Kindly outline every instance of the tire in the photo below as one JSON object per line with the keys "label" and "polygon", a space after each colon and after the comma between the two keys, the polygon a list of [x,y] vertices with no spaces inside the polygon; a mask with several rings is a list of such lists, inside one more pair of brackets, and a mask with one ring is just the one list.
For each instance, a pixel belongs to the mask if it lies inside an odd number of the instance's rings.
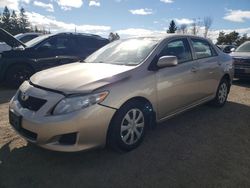
{"label": "tire", "polygon": [[230,90],[230,84],[228,80],[224,78],[223,78],[220,83],[217,90],[216,95],[216,96],[212,102],[211,103],[213,106],[218,107],[223,107],[225,104],[227,100],[228,94]]}
{"label": "tire", "polygon": [[7,70],[5,78],[5,83],[7,87],[16,88],[18,88],[24,81],[29,79],[30,77],[34,72],[29,66],[25,65],[13,65]]}
{"label": "tire", "polygon": [[120,152],[127,152],[132,150],[139,146],[143,140],[145,134],[146,128],[147,126],[148,128],[149,119],[147,114],[145,110],[145,104],[137,102],[138,101],[131,101],[122,106],[117,112],[114,116],[111,122],[108,133],[108,138],[107,142],[110,147],[114,150]]}

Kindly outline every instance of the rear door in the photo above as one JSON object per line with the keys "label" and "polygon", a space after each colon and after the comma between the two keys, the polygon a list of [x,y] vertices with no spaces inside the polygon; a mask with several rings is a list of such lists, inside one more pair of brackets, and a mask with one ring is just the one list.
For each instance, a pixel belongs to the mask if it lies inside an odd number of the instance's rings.
{"label": "rear door", "polygon": [[199,70],[197,74],[199,81],[199,85],[201,98],[204,98],[210,96],[214,94],[217,88],[218,84],[218,80],[219,80],[221,75],[220,72],[220,63],[217,52],[215,50],[211,44],[207,41],[203,39],[197,38],[191,38],[191,46],[194,52],[194,56],[197,62],[198,62]]}
{"label": "rear door", "polygon": [[173,67],[167,67],[160,69],[156,72],[156,81],[158,97],[158,115],[160,119],[161,119],[170,114],[182,109],[191,104],[195,102],[199,97],[198,90],[199,82],[197,78],[198,66],[197,62],[193,60],[190,46],[187,38],[180,38],[176,39],[166,42],[166,43],[161,51],[158,56],[159,57],[171,55],[178,57],[178,65]]}
{"label": "rear door", "polygon": [[70,63],[75,62],[81,59],[81,58],[77,52],[79,47],[77,44],[76,40],[75,35],[68,35],[64,36],[59,36],[57,37],[57,41],[56,46],[55,53],[57,60],[58,64],[61,65]]}

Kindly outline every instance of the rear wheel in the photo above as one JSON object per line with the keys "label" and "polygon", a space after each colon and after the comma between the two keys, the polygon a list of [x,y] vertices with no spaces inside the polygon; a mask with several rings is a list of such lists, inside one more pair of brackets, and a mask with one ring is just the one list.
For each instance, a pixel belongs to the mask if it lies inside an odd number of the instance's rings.
{"label": "rear wheel", "polygon": [[145,105],[142,104],[138,102],[130,102],[126,104],[120,109],[119,109],[112,120],[109,131],[108,138],[108,142],[109,146],[110,146],[117,151],[129,151],[139,146],[143,139],[145,134],[145,129],[147,125],[148,119],[145,115],[146,114],[144,110]]}
{"label": "rear wheel", "polygon": [[29,79],[32,74],[34,73],[32,69],[28,66],[24,65],[15,65],[11,67],[7,70],[7,72],[5,78],[5,82],[8,88],[9,87],[16,88],[20,86],[24,81]]}
{"label": "rear wheel", "polygon": [[212,102],[212,105],[218,107],[222,107],[226,103],[228,95],[230,89],[230,85],[228,80],[224,78],[223,78],[220,83],[217,90],[216,95],[216,96]]}

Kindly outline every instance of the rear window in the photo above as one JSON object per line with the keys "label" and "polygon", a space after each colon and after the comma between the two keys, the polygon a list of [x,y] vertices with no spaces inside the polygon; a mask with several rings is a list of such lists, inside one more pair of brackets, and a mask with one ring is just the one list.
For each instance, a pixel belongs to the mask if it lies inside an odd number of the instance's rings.
{"label": "rear window", "polygon": [[77,39],[79,39],[78,41],[81,47],[81,48],[88,49],[97,49],[103,46],[109,42],[106,42],[106,41],[102,39],[98,39],[93,37],[80,37]]}

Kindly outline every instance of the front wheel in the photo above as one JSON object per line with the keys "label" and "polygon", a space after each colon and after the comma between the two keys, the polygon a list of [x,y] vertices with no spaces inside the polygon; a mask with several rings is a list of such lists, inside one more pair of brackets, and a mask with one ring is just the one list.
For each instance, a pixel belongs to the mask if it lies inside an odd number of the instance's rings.
{"label": "front wheel", "polygon": [[227,79],[222,79],[218,87],[216,94],[216,96],[212,102],[212,105],[218,107],[222,107],[226,103],[228,95],[230,89],[230,85]]}
{"label": "front wheel", "polygon": [[142,103],[134,102],[135,103],[130,102],[121,107],[115,115],[111,122],[110,127],[108,138],[108,142],[109,146],[110,146],[117,151],[129,151],[139,146],[143,139],[145,134],[145,129],[148,121],[146,120],[149,119],[145,116],[145,112],[144,109],[145,105],[141,104]]}
{"label": "front wheel", "polygon": [[33,70],[29,67],[25,65],[14,65],[8,69],[6,73],[5,79],[5,83],[7,87],[17,88],[18,87],[26,80],[28,80],[33,73]]}

